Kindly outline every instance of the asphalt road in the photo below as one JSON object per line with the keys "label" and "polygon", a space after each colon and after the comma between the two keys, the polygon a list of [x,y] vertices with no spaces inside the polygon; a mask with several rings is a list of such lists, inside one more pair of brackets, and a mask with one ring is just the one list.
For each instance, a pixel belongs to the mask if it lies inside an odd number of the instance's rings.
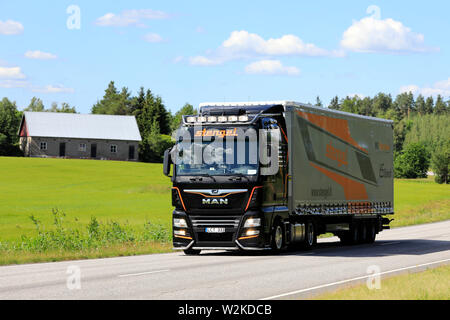
{"label": "asphalt road", "polygon": [[303,251],[289,252],[274,256],[267,254],[247,254],[215,251],[196,256],[186,256],[181,252],[140,256],[12,266],[0,267],[0,299],[283,299],[304,298],[356,282],[366,282],[368,277],[375,271],[380,272],[382,277],[398,273],[423,270],[427,268],[450,263],[450,221],[430,224],[386,230],[379,234],[375,243],[371,245],[341,246],[336,238],[322,239],[314,250],[307,252]]}

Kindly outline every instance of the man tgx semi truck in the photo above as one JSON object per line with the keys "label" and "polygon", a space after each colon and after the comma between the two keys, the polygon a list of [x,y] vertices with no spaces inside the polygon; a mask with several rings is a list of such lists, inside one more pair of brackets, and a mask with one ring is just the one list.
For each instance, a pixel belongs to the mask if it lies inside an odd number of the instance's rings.
{"label": "man tgx semi truck", "polygon": [[[372,243],[379,232],[389,228],[390,218],[393,213],[393,121],[369,117],[288,101],[272,102],[232,103],[201,103],[198,115],[184,116],[178,132],[175,146],[170,150],[166,150],[164,158],[164,174],[170,177],[173,183],[172,193],[173,215],[173,247],[189,254],[199,254],[201,250],[213,249],[234,250],[277,250],[297,245],[307,248],[314,246],[319,234],[330,233],[337,235],[344,244]],[[227,161],[215,162],[204,156],[209,147],[213,160],[217,155],[227,157]],[[261,160],[265,158],[276,163],[275,170]],[[202,156],[193,160],[192,155],[196,148]]]}

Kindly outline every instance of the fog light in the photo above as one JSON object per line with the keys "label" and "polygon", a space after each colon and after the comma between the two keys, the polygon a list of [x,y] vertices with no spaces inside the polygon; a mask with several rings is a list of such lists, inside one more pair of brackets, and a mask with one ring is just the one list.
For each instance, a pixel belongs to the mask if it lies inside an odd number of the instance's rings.
{"label": "fog light", "polygon": [[174,235],[185,236],[186,236],[186,231],[184,230],[174,230]]}
{"label": "fog light", "polygon": [[259,218],[248,218],[245,223],[244,226],[244,228],[258,227],[261,226],[261,219]]}
{"label": "fog light", "polygon": [[174,217],[173,222],[174,227],[183,228],[187,228],[187,223],[185,219],[179,218],[175,218]]}
{"label": "fog light", "polygon": [[258,230],[250,229],[246,231],[245,235],[248,236],[254,236],[259,235],[260,231]]}

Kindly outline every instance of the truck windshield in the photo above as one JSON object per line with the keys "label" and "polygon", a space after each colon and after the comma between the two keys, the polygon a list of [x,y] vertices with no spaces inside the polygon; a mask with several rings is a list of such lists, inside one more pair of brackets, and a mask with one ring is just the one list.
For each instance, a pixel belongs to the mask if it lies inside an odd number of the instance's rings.
{"label": "truck windshield", "polygon": [[176,175],[244,175],[249,176],[256,175],[258,171],[258,146],[257,139],[248,138],[242,139],[238,139],[238,137],[209,137],[205,138],[200,138],[189,141],[177,143],[175,150],[176,154]]}

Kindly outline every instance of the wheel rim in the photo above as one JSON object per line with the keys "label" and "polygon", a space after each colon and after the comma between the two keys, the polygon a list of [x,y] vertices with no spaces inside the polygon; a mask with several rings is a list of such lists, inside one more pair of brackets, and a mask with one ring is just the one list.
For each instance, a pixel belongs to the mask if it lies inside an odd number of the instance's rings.
{"label": "wheel rim", "polygon": [[313,245],[314,237],[314,232],[312,224],[309,224],[308,227],[308,232],[307,239],[308,243],[310,246]]}
{"label": "wheel rim", "polygon": [[277,226],[275,234],[275,245],[277,249],[281,249],[282,245],[283,238],[282,233],[281,227],[279,226]]}

